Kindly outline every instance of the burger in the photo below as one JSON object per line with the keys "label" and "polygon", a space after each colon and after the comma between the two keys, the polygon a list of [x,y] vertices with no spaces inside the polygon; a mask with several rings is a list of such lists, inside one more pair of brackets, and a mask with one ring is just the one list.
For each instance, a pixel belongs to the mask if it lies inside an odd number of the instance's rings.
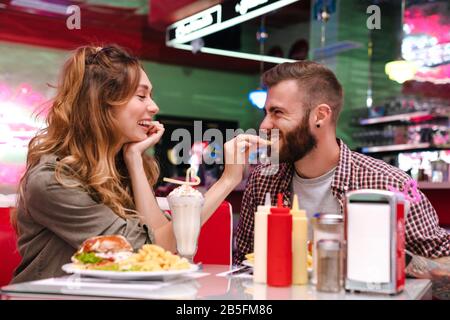
{"label": "burger", "polygon": [[133,254],[133,248],[126,238],[120,235],[106,235],[104,236],[98,236],[90,238],[84,241],[76,253],[71,258],[72,262],[80,267],[91,269],[114,270],[118,270],[118,262],[119,262],[128,258]]}

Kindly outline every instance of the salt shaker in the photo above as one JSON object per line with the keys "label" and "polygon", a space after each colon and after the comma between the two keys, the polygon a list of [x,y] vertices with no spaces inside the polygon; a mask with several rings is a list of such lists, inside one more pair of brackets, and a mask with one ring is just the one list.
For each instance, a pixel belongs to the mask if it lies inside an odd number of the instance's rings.
{"label": "salt shaker", "polygon": [[[317,245],[318,241],[326,239],[333,240],[337,240],[341,242],[344,240],[344,228],[343,219],[342,215],[321,213],[317,213],[312,220],[313,224],[313,266],[312,283],[317,285]],[[341,273],[343,272],[343,261],[341,256]],[[341,284],[343,284],[343,274],[341,274],[341,280]]]}
{"label": "salt shaker", "polygon": [[317,282],[316,287],[317,291],[328,292],[341,292],[341,246],[339,240],[333,240],[325,239],[323,240],[319,240],[317,244]]}

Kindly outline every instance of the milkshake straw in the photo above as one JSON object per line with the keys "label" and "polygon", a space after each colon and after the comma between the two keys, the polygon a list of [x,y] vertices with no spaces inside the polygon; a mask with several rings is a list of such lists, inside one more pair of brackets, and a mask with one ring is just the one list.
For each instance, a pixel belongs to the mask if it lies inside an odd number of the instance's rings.
{"label": "milkshake straw", "polygon": [[[163,180],[163,181],[175,184],[183,185],[194,186],[199,185],[201,182],[200,178],[197,176],[196,176],[192,167],[191,167],[187,169],[186,176],[186,180],[184,181],[168,178],[164,177]],[[191,182],[190,180],[192,178],[196,181]]]}

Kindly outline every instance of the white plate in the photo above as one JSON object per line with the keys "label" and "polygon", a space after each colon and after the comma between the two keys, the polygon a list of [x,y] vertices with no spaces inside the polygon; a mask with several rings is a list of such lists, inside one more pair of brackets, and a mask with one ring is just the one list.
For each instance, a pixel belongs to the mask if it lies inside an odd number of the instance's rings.
{"label": "white plate", "polygon": [[167,280],[171,279],[190,273],[194,272],[199,270],[199,266],[191,264],[191,268],[187,269],[178,270],[156,271],[152,272],[140,271],[115,271],[93,270],[87,270],[78,268],[75,264],[71,263],[62,266],[62,270],[67,273],[76,274],[83,276],[119,280]]}
{"label": "white plate", "polygon": [[252,262],[248,260],[244,260],[242,263],[242,265],[250,267],[253,267],[253,262]]}

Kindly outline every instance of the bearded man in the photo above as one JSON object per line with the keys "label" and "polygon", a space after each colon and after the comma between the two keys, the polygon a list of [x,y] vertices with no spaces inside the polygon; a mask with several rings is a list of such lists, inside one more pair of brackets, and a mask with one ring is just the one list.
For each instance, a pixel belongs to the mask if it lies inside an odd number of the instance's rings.
{"label": "bearded man", "polygon": [[[322,213],[343,214],[344,203],[346,192],[361,189],[377,189],[388,190],[389,186],[402,190],[411,177],[399,169],[379,160],[351,151],[342,140],[336,138],[336,127],[343,104],[343,91],[341,85],[332,71],[320,64],[308,60],[291,63],[283,63],[265,72],[262,77],[262,83],[269,89],[265,107],[265,117],[259,129],[270,131],[277,128],[279,135],[279,150],[271,150],[279,152],[279,167],[275,174],[267,174],[267,165],[260,165],[253,170],[248,180],[242,203],[236,238],[236,249],[233,259],[234,264],[242,263],[246,254],[253,252],[254,226],[254,215],[258,205],[263,205],[267,191],[274,200],[279,192],[284,194],[284,206],[290,207],[294,193],[299,196],[301,208],[305,209],[309,218],[318,212]],[[428,199],[419,191],[422,199],[416,203],[412,203],[406,221],[406,248],[414,254],[434,258],[450,256],[450,236],[445,229],[439,227],[437,214]]]}

